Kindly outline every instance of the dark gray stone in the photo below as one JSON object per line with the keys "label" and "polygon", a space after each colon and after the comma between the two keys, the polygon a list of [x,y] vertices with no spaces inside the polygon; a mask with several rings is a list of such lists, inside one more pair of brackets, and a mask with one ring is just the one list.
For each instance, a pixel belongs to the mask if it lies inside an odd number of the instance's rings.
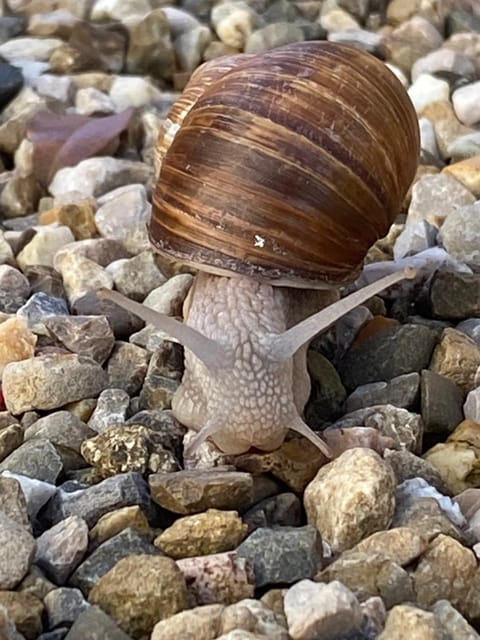
{"label": "dark gray stone", "polygon": [[346,400],[345,409],[348,412],[363,408],[381,404],[389,404],[400,408],[411,409],[416,405],[419,395],[420,376],[417,371],[394,378],[388,382],[376,382],[358,387]]}
{"label": "dark gray stone", "polygon": [[37,640],[64,640],[69,630],[70,629],[66,627],[62,627],[45,633],[40,635]]}
{"label": "dark gray stone", "polygon": [[135,554],[162,555],[164,554],[150,542],[148,537],[131,528],[127,528],[115,536],[109,539],[99,546],[76,570],[71,577],[69,583],[73,586],[79,588],[87,598],[90,591],[99,580],[103,576],[114,567],[119,560]]}
{"label": "dark gray stone", "polygon": [[7,470],[13,473],[22,475],[49,483],[54,485],[63,468],[62,460],[54,445],[46,439],[40,438],[36,438],[23,444],[0,463],[0,472]]}
{"label": "dark gray stone", "polygon": [[66,296],[61,275],[52,267],[41,265],[32,265],[25,269],[24,274],[30,283],[32,294],[41,292],[57,298],[65,298]]}
{"label": "dark gray stone", "polygon": [[110,301],[99,298],[94,290],[89,292],[75,300],[72,306],[72,312],[78,315],[88,316],[89,315],[101,315],[106,317],[111,327],[116,339],[128,338],[134,332],[139,330],[144,326],[144,322],[136,316]]}
{"label": "dark gray stone", "polygon": [[147,371],[150,354],[146,349],[126,342],[117,341],[108,360],[107,371],[110,387],[124,390],[131,396],[139,392],[142,386]]}
{"label": "dark gray stone", "polygon": [[0,44],[1,44],[19,35],[24,31],[26,24],[25,18],[20,17],[8,16],[0,17]]}
{"label": "dark gray stone", "polygon": [[405,449],[398,450],[388,450],[385,454],[385,458],[392,467],[398,484],[413,478],[421,478],[440,492],[446,495],[450,493],[442,478],[436,468],[428,461]]}
{"label": "dark gray stone", "polygon": [[406,324],[398,326],[389,327],[370,336],[358,344],[353,344],[339,363],[338,370],[346,388],[352,390],[361,385],[379,381],[388,381],[400,375],[419,371],[428,367],[437,339],[437,332],[427,327],[413,324]]}
{"label": "dark gray stone", "polygon": [[63,447],[74,451],[80,453],[80,448],[83,441],[95,435],[95,434],[86,424],[73,414],[67,411],[56,411],[37,420],[29,427],[25,430],[25,440],[30,440],[34,438],[45,438],[57,446]]}
{"label": "dark gray stone", "polygon": [[421,411],[425,429],[425,432],[444,433],[448,434],[453,431],[458,424],[463,420],[463,413],[462,409],[464,397],[462,392],[456,384],[451,380],[430,370],[423,370],[421,376]]}
{"label": "dark gray stone", "polygon": [[430,286],[429,301],[432,315],[437,318],[452,320],[461,320],[469,318],[473,316],[480,316],[480,274],[468,274],[450,271],[438,271],[435,275]]}
{"label": "dark gray stone", "polygon": [[57,627],[71,626],[81,613],[90,606],[86,601],[80,589],[63,587],[51,591],[45,596],[44,601],[45,608],[48,619],[48,625],[51,630]]}
{"label": "dark gray stone", "polygon": [[109,478],[97,484],[87,488],[69,492],[59,489],[46,507],[45,518],[50,526],[71,515],[77,515],[86,521],[90,528],[107,512],[127,506],[138,505],[148,514],[152,512],[152,505],[148,485],[139,473],[130,472]]}
{"label": "dark gray stone", "polygon": [[284,526],[297,527],[302,524],[303,516],[303,511],[300,499],[294,493],[282,493],[267,498],[256,504],[241,517],[248,526],[250,533],[259,528],[271,528],[277,526]]}
{"label": "dark gray stone", "polygon": [[463,33],[467,32],[476,33],[480,33],[480,15],[476,15],[466,10],[457,9],[449,13],[446,18],[446,30],[447,36],[453,35],[457,33]]}
{"label": "dark gray stone", "polygon": [[99,606],[91,606],[82,612],[78,617],[69,632],[65,637],[65,640],[131,640],[131,637],[124,632]]}
{"label": "dark gray stone", "polygon": [[15,97],[22,87],[24,81],[22,73],[20,69],[6,62],[0,62],[0,111]]}
{"label": "dark gray stone", "polygon": [[171,451],[180,459],[183,454],[183,439],[187,430],[174,417],[171,410],[153,410],[144,410],[140,411],[127,420],[126,424],[140,424],[159,434],[161,443],[165,448]]}
{"label": "dark gray stone", "polygon": [[308,404],[306,408],[306,419],[309,425],[314,428],[335,419],[341,415],[344,401],[345,401],[347,394],[338,374],[333,365],[326,357],[316,351],[309,349],[307,356],[307,363],[312,385],[311,393]]}
{"label": "dark gray stone", "polygon": [[289,585],[302,579],[311,579],[321,567],[322,555],[322,546],[320,536],[316,528],[311,525],[307,525],[303,527],[279,527],[275,529],[260,528],[253,532],[237,549],[237,554],[250,560],[254,568],[256,587],[262,587],[268,585]]}

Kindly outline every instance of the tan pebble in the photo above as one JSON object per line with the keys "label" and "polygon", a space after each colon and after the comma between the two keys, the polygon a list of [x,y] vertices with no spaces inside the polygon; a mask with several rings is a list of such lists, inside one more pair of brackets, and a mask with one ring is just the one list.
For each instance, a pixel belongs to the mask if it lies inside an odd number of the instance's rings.
{"label": "tan pebble", "polygon": [[442,334],[440,342],[434,350],[430,365],[430,369],[448,378],[457,384],[465,394],[469,393],[475,386],[475,376],[480,364],[480,347],[470,338],[462,332],[452,328],[446,328]]}
{"label": "tan pebble", "polygon": [[23,318],[18,317],[14,317],[8,319],[0,324],[0,378],[6,364],[34,357],[35,347],[38,337],[29,330],[27,321]]}
{"label": "tan pebble", "polygon": [[480,198],[480,155],[479,155],[452,164],[444,168],[442,173],[447,173],[463,184],[475,197]]}

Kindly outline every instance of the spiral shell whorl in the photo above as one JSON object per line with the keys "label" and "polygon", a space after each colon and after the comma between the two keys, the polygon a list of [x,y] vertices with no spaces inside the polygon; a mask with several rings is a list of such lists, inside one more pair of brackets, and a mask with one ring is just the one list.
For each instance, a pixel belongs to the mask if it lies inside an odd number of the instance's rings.
{"label": "spiral shell whorl", "polygon": [[385,234],[398,213],[417,166],[419,147],[418,125],[415,112],[401,84],[382,62],[354,48],[326,42],[307,42],[285,46],[241,61],[240,55],[234,64],[198,91],[164,157],[157,186],[150,231],[153,243],[160,251],[206,270],[264,277],[274,283],[300,286],[351,281],[372,244]]}

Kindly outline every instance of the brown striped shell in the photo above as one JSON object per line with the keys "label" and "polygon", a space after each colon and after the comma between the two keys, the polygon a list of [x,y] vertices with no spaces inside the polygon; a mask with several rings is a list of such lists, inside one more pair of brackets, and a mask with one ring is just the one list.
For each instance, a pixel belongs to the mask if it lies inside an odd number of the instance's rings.
{"label": "brown striped shell", "polygon": [[380,61],[369,54],[344,45],[312,41],[285,46],[251,57],[218,76],[197,96],[164,156],[155,194],[149,234],[157,250],[205,271],[261,277],[275,284],[312,287],[345,282],[355,277],[371,244],[385,235],[398,212],[417,168],[419,152],[418,120],[407,94],[393,73]]}

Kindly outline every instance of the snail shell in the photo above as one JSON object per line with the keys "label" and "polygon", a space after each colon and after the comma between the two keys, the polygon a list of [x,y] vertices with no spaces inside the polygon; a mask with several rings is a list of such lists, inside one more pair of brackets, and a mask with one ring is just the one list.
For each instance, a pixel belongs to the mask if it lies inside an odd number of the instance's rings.
{"label": "snail shell", "polygon": [[315,287],[350,281],[357,275],[367,251],[377,239],[384,236],[400,210],[406,192],[415,174],[419,151],[418,119],[406,92],[392,72],[373,56],[351,47],[334,43],[313,41],[284,46],[259,55],[235,56],[229,61],[214,60],[198,70],[174,111],[182,123],[169,138],[163,133],[164,143],[160,142],[161,166],[149,232],[156,249],[175,259],[213,273],[259,277],[273,284]]}

